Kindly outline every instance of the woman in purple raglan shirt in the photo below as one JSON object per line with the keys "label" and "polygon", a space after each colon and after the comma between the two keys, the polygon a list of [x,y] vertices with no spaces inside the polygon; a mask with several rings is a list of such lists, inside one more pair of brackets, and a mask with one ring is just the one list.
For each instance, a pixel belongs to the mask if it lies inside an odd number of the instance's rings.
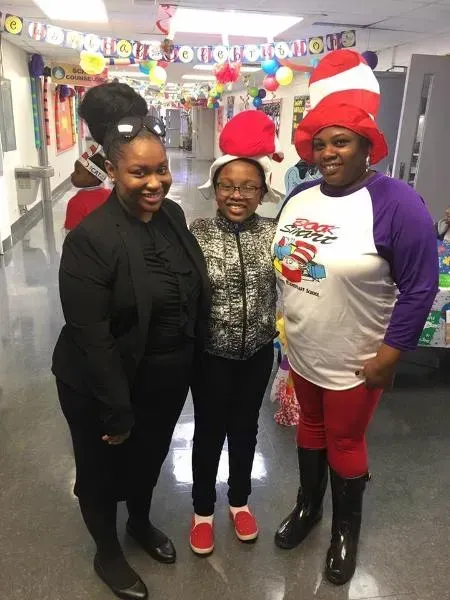
{"label": "woman in purple raglan shirt", "polygon": [[[325,570],[328,580],[336,584],[346,583],[354,574],[361,521],[363,491],[369,478],[365,433],[382,391],[392,383],[395,368],[402,353],[415,349],[438,288],[438,267],[436,237],[432,220],[423,201],[414,190],[404,183],[369,169],[387,155],[386,141],[370,114],[377,114],[377,84],[372,72],[358,53],[346,50],[334,52],[324,58],[311,79],[310,90],[313,109],[299,124],[294,145],[301,157],[319,168],[324,180],[299,186],[291,195],[281,211],[273,249],[274,261],[281,290],[289,359],[301,414],[297,437],[300,483],[296,506],[279,527],[274,540],[282,548],[294,548],[304,540],[321,517],[329,466],[333,504],[332,534]],[[348,89],[351,70],[357,77],[356,90]],[[337,91],[341,82],[345,91]]]}

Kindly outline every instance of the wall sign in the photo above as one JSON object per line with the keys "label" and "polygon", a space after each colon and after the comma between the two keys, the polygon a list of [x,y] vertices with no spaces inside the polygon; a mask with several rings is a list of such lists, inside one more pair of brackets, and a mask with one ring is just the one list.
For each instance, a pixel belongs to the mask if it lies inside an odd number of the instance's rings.
{"label": "wall sign", "polygon": [[293,106],[292,131],[291,142],[293,145],[297,127],[304,117],[308,109],[309,101],[309,96],[295,96]]}
{"label": "wall sign", "polygon": [[52,73],[51,77],[53,82],[59,85],[66,85],[88,87],[93,87],[108,81],[108,70],[106,69],[100,75],[89,75],[85,73],[81,67],[77,65],[61,64],[55,64],[51,66]]}

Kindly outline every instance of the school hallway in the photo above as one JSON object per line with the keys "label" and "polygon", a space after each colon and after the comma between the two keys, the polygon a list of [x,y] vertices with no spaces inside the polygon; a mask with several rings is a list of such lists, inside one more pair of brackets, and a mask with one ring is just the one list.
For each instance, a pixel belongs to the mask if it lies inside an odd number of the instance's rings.
{"label": "school hallway", "polygon": [[[191,399],[187,401],[154,496],[151,518],[173,540],[178,553],[176,565],[162,565],[152,560],[124,533],[126,514],[121,504],[119,514],[119,530],[127,558],[148,586],[151,600],[450,600],[450,496],[449,379],[445,372],[411,362],[402,365],[394,389],[383,397],[368,434],[372,478],[365,495],[358,569],[351,583],[340,588],[330,585],[322,574],[330,534],[331,504],[328,489],[323,520],[299,548],[286,552],[274,546],[274,533],[295,502],[298,478],[294,428],[283,428],[275,423],[269,385],[261,414],[259,439],[254,466],[251,502],[262,533],[254,545],[237,541],[228,515],[226,498],[227,450],[223,451],[220,467],[215,525],[216,548],[209,558],[200,558],[191,552],[188,541],[191,518],[191,453],[194,425]],[[93,544],[86,530],[73,495],[74,465],[68,428],[60,410],[50,365],[52,351],[63,322],[58,293],[58,266],[63,236],[63,221],[68,195],[53,206],[54,228],[45,233],[42,220],[1,258],[0,285],[1,386],[0,391],[0,600],[111,600],[114,596],[92,571]],[[196,188],[207,179],[209,164],[173,151],[170,162],[174,181],[170,197],[182,205],[188,220],[214,215],[214,207],[202,198]]]}

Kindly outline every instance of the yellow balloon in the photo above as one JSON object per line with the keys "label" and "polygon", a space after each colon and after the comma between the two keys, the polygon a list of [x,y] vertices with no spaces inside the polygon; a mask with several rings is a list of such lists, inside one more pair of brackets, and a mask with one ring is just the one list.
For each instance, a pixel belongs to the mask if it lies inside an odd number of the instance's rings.
{"label": "yellow balloon", "polygon": [[151,81],[157,85],[162,85],[166,82],[167,78],[167,73],[164,68],[163,68],[159,66],[155,66],[150,72],[149,76]]}
{"label": "yellow balloon", "polygon": [[80,65],[83,71],[89,75],[94,75],[101,74],[104,70],[106,66],[106,60],[101,53],[94,53],[86,51],[82,51],[80,55]]}
{"label": "yellow balloon", "polygon": [[289,85],[293,80],[294,76],[294,74],[291,68],[289,67],[283,66],[278,69],[276,73],[275,77],[277,81],[280,85],[285,86]]}
{"label": "yellow balloon", "polygon": [[226,87],[222,84],[221,83],[217,83],[215,87],[216,91],[220,94],[222,94],[224,92],[225,88]]}

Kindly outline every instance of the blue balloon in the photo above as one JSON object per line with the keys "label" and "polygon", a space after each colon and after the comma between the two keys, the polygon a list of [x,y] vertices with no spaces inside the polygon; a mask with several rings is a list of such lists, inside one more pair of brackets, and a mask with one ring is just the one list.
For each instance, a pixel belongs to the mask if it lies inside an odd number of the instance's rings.
{"label": "blue balloon", "polygon": [[268,60],[262,62],[261,65],[262,70],[268,75],[274,75],[279,68],[280,64],[276,58]]}
{"label": "blue balloon", "polygon": [[253,99],[253,104],[255,108],[258,108],[262,106],[262,99],[258,96]]}
{"label": "blue balloon", "polygon": [[311,67],[312,65],[315,69],[319,64],[320,62],[320,58],[316,57],[312,57],[310,61]]}
{"label": "blue balloon", "polygon": [[213,107],[214,109],[218,109],[220,105],[219,102],[218,103],[217,101],[213,103]]}
{"label": "blue balloon", "polygon": [[140,72],[145,73],[143,74],[149,75],[150,71],[149,67],[147,64],[143,63],[139,63],[139,68]]}

